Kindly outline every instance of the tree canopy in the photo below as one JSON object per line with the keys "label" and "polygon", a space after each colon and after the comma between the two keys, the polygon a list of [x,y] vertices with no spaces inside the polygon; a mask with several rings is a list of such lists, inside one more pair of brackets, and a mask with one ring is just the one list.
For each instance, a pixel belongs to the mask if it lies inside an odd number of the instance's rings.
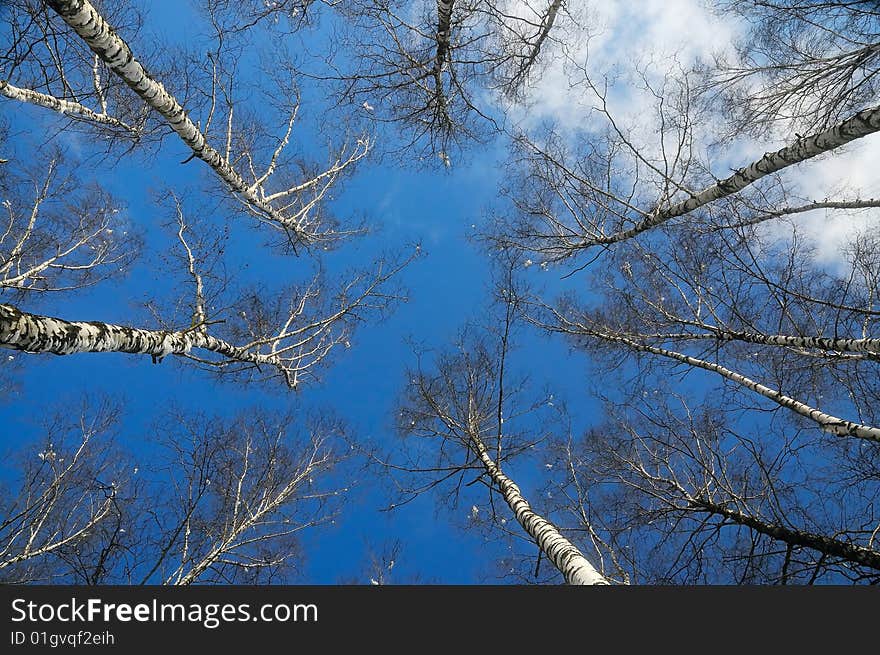
{"label": "tree canopy", "polygon": [[578,0],[296,1],[99,2],[95,0],[9,0],[0,10],[0,396],[5,460],[0,475],[0,581],[100,584],[494,582],[596,584],[791,584],[880,582],[880,331],[880,243],[878,239],[880,11],[876,2],[768,2],[593,4]]}

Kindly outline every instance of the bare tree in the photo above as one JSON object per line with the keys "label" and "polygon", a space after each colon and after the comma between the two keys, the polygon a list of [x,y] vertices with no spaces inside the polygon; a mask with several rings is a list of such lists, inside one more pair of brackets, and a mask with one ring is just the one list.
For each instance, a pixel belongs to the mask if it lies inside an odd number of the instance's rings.
{"label": "bare tree", "polygon": [[[502,290],[503,315],[496,334],[464,333],[452,351],[437,353],[430,371],[422,365],[409,373],[399,410],[398,425],[408,441],[417,440],[407,450],[405,463],[383,461],[387,468],[413,480],[399,483],[403,502],[408,502],[418,495],[443,484],[452,485],[447,497],[456,507],[466,487],[479,483],[487,488],[491,520],[503,532],[510,533],[506,519],[495,508],[496,495],[506,503],[520,527],[533,542],[541,555],[547,558],[570,584],[610,584],[608,580],[555,525],[535,510],[505,469],[512,459],[527,452],[546,437],[547,419],[553,417],[552,404],[545,399],[529,400],[525,383],[512,382],[507,359],[511,343],[517,300],[509,287]],[[469,514],[474,522],[481,519],[479,506],[474,503]]]}
{"label": "bare tree", "polygon": [[[122,82],[114,77],[104,63],[77,38],[73,38],[54,21],[45,3],[32,0],[15,0],[6,4],[1,20],[4,30],[10,38],[0,55],[0,94],[9,100],[25,103],[53,111],[65,121],[64,130],[83,130],[100,137],[107,147],[147,142],[160,136],[158,123],[151,119],[147,107],[129,93]],[[127,3],[117,3],[111,10],[110,19],[119,27],[136,35],[140,32],[141,19],[137,11]]]}
{"label": "bare tree", "polygon": [[[393,0],[239,2],[205,0],[198,8],[202,31],[182,50],[153,44],[137,8],[78,0],[12,0],[1,21],[10,43],[0,49],[0,105],[48,134],[46,147],[0,138],[0,344],[16,364],[45,355],[119,352],[184,362],[238,381],[271,379],[298,390],[352,343],[356,325],[385,315],[403,296],[395,281],[413,257],[382,256],[377,263],[340,275],[322,253],[364,228],[331,213],[336,186],[375,146],[359,127],[374,121],[402,129],[404,143],[448,167],[463,144],[501,133],[512,104],[529,101],[531,86],[546,64],[563,57],[584,106],[583,124],[516,134],[503,196],[485,240],[487,257],[505,266],[489,328],[468,327],[449,351],[421,351],[401,398],[397,419],[407,447],[392,458],[374,456],[394,477],[402,504],[434,488],[453,506],[471,505],[469,521],[494,537],[529,544],[503,563],[523,579],[595,584],[642,582],[878,582],[879,335],[880,241],[868,231],[854,235],[829,264],[797,227],[808,214],[872,216],[880,206],[878,194],[862,188],[818,193],[798,180],[801,171],[876,140],[880,122],[875,72],[880,51],[877,2],[824,3],[730,0],[721,9],[749,20],[750,32],[732,57],[660,75],[642,67],[625,79],[647,103],[623,113],[612,74],[604,79],[572,56],[587,33],[574,4],[559,0],[456,0],[410,3]],[[312,482],[335,462],[324,436],[342,428],[319,420],[302,443],[293,443],[285,427],[301,420],[250,416],[229,424],[182,411],[158,431],[167,472],[149,479],[116,449],[95,444],[109,428],[79,425],[80,436],[51,437],[26,459],[20,488],[5,495],[11,519],[0,525],[0,567],[8,580],[164,583],[275,581],[298,557],[297,535],[335,517],[337,494]],[[162,151],[208,175],[212,196],[204,202],[175,175],[160,193],[166,229],[152,231],[146,264],[163,277],[145,304],[152,317],[74,316],[75,309],[43,308],[39,300],[121,277],[142,247],[142,226],[98,183],[114,159],[91,171],[54,144],[76,134],[69,152],[83,144],[87,162]],[[563,338],[589,372],[606,409],[603,423],[576,439],[561,409],[514,374],[512,352],[519,320]],[[252,281],[223,251],[241,217],[272,227],[284,253],[309,254],[297,270]],[[297,86],[307,78],[352,115],[342,121],[310,114],[311,90]],[[327,17],[322,49],[294,54],[287,39]],[[568,266],[549,291],[525,294],[517,277]],[[371,578],[387,583],[398,545],[371,562]],[[546,457],[538,484],[523,474],[519,464],[538,451]],[[297,136],[310,120],[328,144],[303,144]],[[749,154],[729,154],[733,142]]]}
{"label": "bare tree", "polygon": [[[877,362],[877,241],[869,231],[855,232],[831,264],[797,228],[801,215],[822,211],[830,218],[858,211],[868,216],[879,206],[872,193],[857,189],[821,197],[798,187],[797,167],[820,155],[834,154],[877,131],[876,93],[872,80],[876,7],[871,3],[736,3],[734,8],[759,19],[738,63],[718,62],[694,86],[691,74],[659,80],[642,70],[636,75],[652,102],[654,123],[643,126],[645,113],[628,123],[613,106],[610,84],[597,83],[582,69],[583,86],[595,101],[584,132],[552,132],[544,139],[522,134],[509,185],[510,212],[498,212],[487,243],[517,257],[521,271],[565,262],[582,285],[552,301],[538,295],[522,303],[528,321],[565,337],[574,350],[587,354],[595,394],[604,399],[608,422],[580,439],[558,438],[547,487],[559,504],[547,510],[567,515],[608,552],[632,582],[812,583],[819,581],[876,582]],[[788,144],[726,174],[712,172],[731,163],[714,148],[746,134]],[[717,108],[719,93],[733,112],[726,124]]]}
{"label": "bare tree", "polygon": [[[876,545],[876,485],[868,461],[809,438],[808,434],[769,424],[758,430],[735,426],[724,405],[702,397],[691,402],[676,392],[673,385],[657,385],[663,396],[651,395],[651,402],[609,405],[609,421],[580,439],[558,444],[556,465],[567,473],[550,483],[561,508],[587,529],[599,527],[636,583],[673,584],[806,584],[850,581],[861,583],[876,582],[880,562]],[[589,509],[600,505],[600,517]],[[870,459],[870,450],[861,450]]]}
{"label": "bare tree", "polygon": [[[259,377],[278,376],[290,388],[297,388],[302,379],[312,377],[334,349],[350,346],[353,328],[368,315],[381,316],[401,295],[388,284],[408,262],[379,261],[374,271],[355,274],[335,291],[321,273],[299,288],[281,289],[273,300],[262,293],[244,292],[237,298],[223,298],[221,289],[207,288],[202,268],[211,252],[200,252],[188,242],[188,226],[181,202],[172,195],[181,274],[189,278],[184,325],[173,325],[172,313],[157,316],[159,328],[139,328],[100,322],[79,322],[28,313],[11,304],[0,304],[0,347],[35,353],[69,354],[91,352],[118,352],[149,355],[156,364],[169,355],[178,355],[215,370]],[[4,202],[10,219],[1,244],[10,243],[0,266],[0,291],[26,292],[74,288],[92,281],[107,269],[115,276],[129,256],[120,248],[138,241],[117,226],[118,237],[108,225],[115,225],[117,209],[99,194],[84,196],[82,209],[72,207],[71,184],[58,184],[55,159],[50,161],[44,179],[34,190],[35,199],[19,210],[11,199]],[[93,202],[108,202],[95,211]]]}
{"label": "bare tree", "polygon": [[[810,255],[809,247],[797,241],[783,243],[774,260],[765,257],[774,250],[752,233],[738,236],[725,231],[693,241],[683,229],[664,247],[643,248],[636,244],[620,249],[618,269],[595,276],[593,289],[607,289],[597,309],[583,310],[570,303],[564,310],[549,308],[539,324],[574,337],[584,347],[601,344],[600,350],[619,349],[665,362],[676,368],[698,369],[712,373],[742,392],[752,393],[828,433],[877,441],[880,431],[863,421],[875,419],[876,386],[871,382],[877,360],[878,341],[872,337],[877,295],[876,240],[867,236],[850,253],[849,268],[837,273],[822,270]],[[849,420],[821,411],[815,404],[821,400],[855,413],[860,420]]]}
{"label": "bare tree", "polygon": [[47,560],[89,538],[103,522],[112,522],[119,515],[118,496],[121,469],[111,444],[105,434],[114,427],[119,412],[106,405],[89,414],[83,413],[78,422],[72,422],[58,415],[46,425],[46,435],[42,442],[20,453],[20,478],[5,488],[2,496],[3,518],[0,522],[0,575],[7,581],[39,581],[54,578],[56,571],[45,565]]}
{"label": "bare tree", "polygon": [[[295,540],[302,532],[333,521],[346,489],[325,486],[323,479],[338,460],[330,447],[342,434],[342,426],[329,419],[313,419],[308,422],[298,421],[293,415],[270,417],[257,412],[218,430],[207,417],[182,418],[183,431],[164,436],[173,477],[173,493],[161,495],[156,512],[144,517],[153,527],[144,526],[139,534],[152,535],[149,545],[140,552],[142,583],[160,579],[164,584],[189,584],[195,582],[259,582],[280,574],[302,557]],[[300,435],[292,435],[292,426],[302,425]]]}
{"label": "bare tree", "polygon": [[[146,47],[137,11],[122,6],[105,13],[86,1],[46,2],[14,1],[2,20],[13,40],[0,56],[0,90],[5,113],[12,110],[25,128],[47,128],[49,146],[2,139],[0,262],[0,344],[25,356],[4,355],[4,366],[47,353],[120,352],[149,355],[156,364],[169,355],[239,380],[277,378],[291,390],[314,378],[337,351],[350,347],[356,325],[384,315],[402,297],[395,277],[413,258],[382,257],[372,267],[331,275],[320,254],[362,226],[343,227],[325,206],[331,187],[372,147],[368,137],[354,137],[350,146],[332,147],[329,165],[316,167],[310,146],[294,145],[294,126],[300,119],[300,99],[291,68],[278,54],[265,62],[258,81],[240,70],[239,61],[251,32],[227,30],[221,20],[222,3],[209,3],[204,14],[211,49],[198,53]],[[39,452],[39,467],[28,457],[21,490],[8,493],[9,519],[2,528],[4,574],[11,580],[65,580],[90,584],[109,583],[269,582],[287,574],[300,555],[296,537],[308,528],[333,520],[344,489],[325,488],[314,481],[337,463],[328,446],[342,428],[329,418],[309,422],[289,414],[269,420],[256,411],[231,425],[183,411],[158,428],[162,443],[153,467],[135,463],[125,451],[107,450],[91,432],[63,451],[55,434]],[[137,156],[144,142],[159,144],[172,133],[187,149],[182,166],[197,157],[207,163],[221,199],[201,202],[173,175],[158,204],[171,219],[166,230],[152,230],[146,265],[170,286],[152,288],[147,304],[153,315],[138,327],[105,322],[72,321],[31,312],[49,291],[73,292],[101,280],[118,280],[138,253],[144,229],[118,199],[82,179],[111,173],[120,156]],[[256,281],[229,274],[223,246],[231,231],[224,223],[245,213],[282,231],[284,251],[309,249],[311,270]],[[66,140],[94,169],[63,155],[53,143]],[[300,441],[290,434],[296,425],[309,434]],[[91,139],[67,138],[77,131]]]}
{"label": "bare tree", "polygon": [[344,428],[329,418],[304,420],[290,416],[269,417],[257,411],[227,423],[215,417],[170,415],[156,424],[158,442],[149,462],[140,461],[110,439],[117,413],[104,410],[83,409],[81,423],[65,435],[68,420],[60,418],[47,427],[48,435],[41,449],[24,451],[21,481],[4,499],[2,575],[9,581],[65,581],[86,584],[190,584],[194,582],[254,583],[289,580],[304,555],[296,540],[304,532],[334,520],[347,490],[324,482],[339,459],[331,449]]}
{"label": "bare tree", "polygon": [[[7,54],[9,72],[23,76],[20,86],[7,79],[0,82],[0,91],[9,99],[34,104],[123,136],[139,140],[147,115],[162,128],[176,133],[194,157],[203,160],[250,215],[285,232],[292,247],[333,244],[354,231],[321,221],[327,217],[317,209],[329,190],[348,167],[365,156],[371,147],[368,137],[357,137],[351,146],[342,146],[324,169],[301,168],[289,154],[291,137],[298,110],[295,81],[276,74],[284,70],[278,65],[268,78],[274,89],[265,96],[283,100],[280,110],[282,127],[273,135],[236,128],[235,115],[246,113],[241,102],[236,102],[234,51],[227,54],[223,31],[215,23],[217,48],[195,67],[182,57],[161,59],[175,86],[184,88],[203,118],[195,122],[177,97],[148,70],[117,31],[111,25],[89,2],[62,2],[42,4],[25,0],[12,6],[10,28],[15,34],[14,48]],[[140,101],[137,118],[129,118],[123,110],[116,113],[117,95],[130,104],[133,92]],[[55,12],[74,33],[67,32],[50,13]],[[52,47],[56,42],[65,46],[57,53]],[[83,45],[92,51],[86,57]],[[113,88],[113,101],[107,100]]]}
{"label": "bare tree", "polygon": [[[502,247],[519,251],[527,258],[545,266],[564,261],[583,261],[589,255],[648,232],[668,222],[698,226],[717,205],[723,207],[722,216],[745,191],[754,191],[750,208],[756,208],[755,198],[768,195],[771,188],[781,184],[777,174],[880,130],[880,108],[872,107],[850,116],[820,132],[794,138],[788,145],[738,168],[725,177],[716,176],[696,157],[691,110],[691,92],[685,84],[669,83],[678,89],[669,98],[657,89],[659,138],[653,145],[640,144],[629,131],[617,123],[606,103],[606,92],[591,85],[600,100],[599,114],[609,126],[597,136],[587,135],[573,154],[570,146],[552,133],[543,145],[524,135],[519,138],[519,158],[509,193],[515,227],[509,228],[510,216],[500,215],[494,240]],[[828,198],[791,207],[764,205],[754,222],[816,210],[871,208],[876,206],[874,199],[848,198]],[[719,229],[731,224],[719,217],[715,224]]]}
{"label": "bare tree", "polygon": [[750,227],[710,232],[695,240],[689,227],[663,230],[665,241],[654,240],[648,249],[635,241],[617,246],[614,266],[590,273],[588,285],[594,292],[589,305],[570,296],[554,307],[538,301],[526,309],[529,319],[543,328],[566,335],[575,349],[588,352],[602,380],[593,386],[605,402],[609,423],[579,440],[557,440],[555,469],[567,474],[550,482],[553,494],[584,528],[602,536],[635,581],[800,583],[846,579],[859,583],[876,579],[876,469],[877,343],[872,336],[877,296],[876,241],[871,235],[855,240],[845,268],[825,269],[814,260],[809,245],[796,238],[774,245]]}
{"label": "bare tree", "polygon": [[[0,283],[3,347],[36,353],[123,352],[151,355],[155,363],[170,354],[181,355],[213,369],[259,377],[278,375],[287,386],[295,389],[303,378],[311,377],[336,347],[350,346],[352,328],[368,314],[381,315],[399,296],[387,283],[407,262],[379,261],[373,271],[357,272],[335,289],[321,271],[301,286],[279,290],[277,299],[251,292],[235,297],[218,298],[219,289],[205,289],[205,260],[213,254],[190,246],[188,240],[190,231],[181,203],[172,192],[176,248],[183,254],[178,264],[192,287],[187,293],[190,311],[180,325],[171,313],[156,316],[157,327],[138,328],[97,322],[72,322],[22,311],[16,304],[33,301],[36,292],[69,291],[109,278],[118,278],[140,249],[139,227],[132,223],[121,204],[95,185],[84,185],[75,163],[66,161],[60,152],[49,149],[48,155],[11,152],[0,187],[5,218],[0,236]],[[337,174],[319,175],[321,188],[305,210],[316,216],[325,216],[315,205]],[[286,135],[273,151],[264,181],[275,171],[290,134],[291,121]],[[34,25],[47,16],[30,6]],[[278,193],[287,203],[296,201],[297,194]],[[234,137],[229,124],[227,146]]]}
{"label": "bare tree", "polygon": [[0,237],[0,294],[12,297],[78,289],[111,277],[119,277],[140,250],[138,230],[130,224],[120,203],[95,184],[86,185],[61,151],[51,151],[47,154],[31,158],[27,164],[19,163],[18,157],[4,165],[4,176],[0,184],[0,199],[3,215]]}
{"label": "bare tree", "polygon": [[[555,46],[560,23],[574,22],[562,0],[521,2],[462,0],[412,3],[384,0],[363,0],[338,4],[345,41],[341,60],[330,59],[331,73],[314,75],[340,82],[342,100],[358,104],[376,120],[400,127],[406,148],[414,147],[423,156],[436,157],[448,167],[457,150],[473,140],[479,140],[499,127],[499,113],[493,102],[502,99],[521,99],[534,72],[550,58],[551,45]],[[279,3],[285,12],[289,3]]]}
{"label": "bare tree", "polygon": [[350,331],[364,309],[376,309],[370,304],[376,296],[381,308],[388,301],[375,289],[390,276],[380,269],[372,278],[354,280],[339,292],[336,300],[340,303],[323,315],[313,314],[308,302],[319,297],[318,283],[292,293],[282,304],[281,311],[267,310],[260,298],[252,297],[251,316],[241,310],[230,332],[246,336],[237,344],[208,333],[208,320],[178,329],[147,329],[97,322],[73,322],[57,318],[26,313],[11,305],[0,305],[0,343],[3,347],[35,353],[68,354],[93,352],[119,352],[151,356],[153,363],[159,363],[168,355],[184,356],[200,364],[224,371],[247,372],[263,377],[265,367],[281,378],[288,387],[295,390],[303,377],[310,377],[334,349],[341,346],[350,347]]}
{"label": "bare tree", "polygon": [[779,126],[804,132],[821,131],[868,103],[873,103],[878,90],[876,77],[880,60],[880,12],[874,2],[794,2],[735,0],[719,4],[718,9],[744,18],[752,28],[737,46],[735,56],[719,58],[706,67],[706,90],[712,100],[721,98],[734,121],[733,128],[760,134]]}

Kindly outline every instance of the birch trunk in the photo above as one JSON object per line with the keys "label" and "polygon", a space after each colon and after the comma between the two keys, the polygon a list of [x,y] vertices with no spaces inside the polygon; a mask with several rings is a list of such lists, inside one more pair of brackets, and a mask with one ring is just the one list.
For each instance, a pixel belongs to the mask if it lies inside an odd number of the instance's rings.
{"label": "birch trunk", "polygon": [[645,218],[632,227],[606,236],[584,239],[578,247],[585,248],[598,245],[609,245],[626,240],[676,217],[683,216],[712,202],[739,192],[763,177],[800,163],[880,130],[880,107],[874,107],[862,111],[842,122],[820,133],[801,138],[794,143],[775,152],[767,153],[760,159],[745,167],[738,170],[732,175],[682,201],[665,208],[658,207]]}
{"label": "birch trunk", "polygon": [[688,501],[692,507],[722,516],[735,523],[746,526],[758,532],[793,546],[806,547],[828,555],[842,558],[880,571],[880,552],[825,536],[772,524],[707,500],[696,498]]}
{"label": "birch trunk", "polygon": [[702,323],[691,323],[711,331],[704,333],[675,333],[638,335],[642,338],[653,338],[672,341],[702,340],[735,341],[764,345],[768,345],[802,349],[812,349],[840,353],[859,353],[880,354],[880,338],[858,338],[812,337],[777,334],[763,334],[726,330]]}
{"label": "birch trunk", "polygon": [[563,0],[554,0],[549,7],[546,14],[543,18],[540,31],[534,44],[530,50],[528,56],[516,78],[520,81],[526,77],[539,56],[540,52],[554,25],[557,15],[563,4]]}
{"label": "birch trunk", "polygon": [[98,322],[72,322],[57,318],[30,314],[9,305],[0,305],[0,347],[26,351],[33,353],[49,353],[59,355],[92,352],[117,352],[150,355],[156,363],[166,356],[187,354],[194,348],[207,350],[236,361],[278,366],[277,358],[237,347],[198,330],[176,331],[149,330]]}
{"label": "birch trunk", "polygon": [[239,195],[253,208],[274,222],[293,231],[303,242],[309,242],[309,237],[296,222],[290,220],[270,204],[259,197],[221,153],[208,144],[205,136],[188,116],[186,111],[161,83],[151,78],[124,40],[115,33],[95,8],[86,0],[49,0],[47,2],[105,63],[119,77],[153,109],[163,116],[173,130],[192,151],[194,155],[208,164],[233,192]]}
{"label": "birch trunk", "polygon": [[105,113],[99,113],[77,102],[61,99],[31,90],[17,87],[4,80],[0,80],[0,94],[8,98],[46,108],[71,117],[84,119],[96,123],[126,130],[135,136],[139,136],[139,131],[135,128],[116,118]]}
{"label": "birch trunk", "polygon": [[574,544],[564,537],[556,527],[546,519],[534,512],[516,484],[504,474],[498,465],[491,459],[483,442],[477,437],[472,436],[480,460],[492,480],[499,488],[506,502],[525,531],[533,538],[540,549],[563,575],[567,583],[574,585],[609,585],[608,580],[598,572]]}
{"label": "birch trunk", "polygon": [[439,73],[443,66],[448,56],[450,48],[451,23],[454,0],[437,0],[438,23],[437,32],[437,46],[435,58],[435,70]]}
{"label": "birch trunk", "polygon": [[435,95],[437,103],[437,108],[444,123],[449,120],[446,110],[447,101],[443,85],[442,70],[448,59],[450,50],[451,23],[454,0],[437,0],[437,6],[438,18],[436,38],[437,42],[434,65],[432,73],[435,84]]}
{"label": "birch trunk", "polygon": [[658,355],[718,374],[818,424],[823,431],[839,436],[852,436],[880,442],[880,428],[859,424],[828,414],[720,365],[688,355],[659,347],[643,344],[623,336],[595,331],[584,328],[582,334],[613,342],[621,343],[639,352],[645,352]]}

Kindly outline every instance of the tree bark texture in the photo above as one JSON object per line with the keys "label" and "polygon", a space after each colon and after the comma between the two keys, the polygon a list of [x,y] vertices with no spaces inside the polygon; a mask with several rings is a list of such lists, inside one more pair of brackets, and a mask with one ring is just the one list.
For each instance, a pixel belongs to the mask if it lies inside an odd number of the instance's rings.
{"label": "tree bark texture", "polygon": [[498,465],[489,456],[486,448],[480,439],[475,439],[478,456],[490,477],[500,490],[506,502],[523,528],[535,541],[539,548],[562,574],[568,583],[574,585],[609,585],[608,580],[598,572],[574,544],[564,537],[556,527],[546,519],[534,512],[516,484],[504,474]]}

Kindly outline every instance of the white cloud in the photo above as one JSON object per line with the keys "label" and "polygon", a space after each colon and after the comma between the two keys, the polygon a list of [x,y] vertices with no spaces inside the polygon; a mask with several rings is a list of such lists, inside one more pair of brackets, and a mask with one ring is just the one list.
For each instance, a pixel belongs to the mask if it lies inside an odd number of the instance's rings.
{"label": "white cloud", "polygon": [[[870,199],[880,196],[880,138],[876,134],[864,138],[835,153],[801,165],[790,178],[797,193],[808,201]],[[869,209],[856,211],[820,210],[799,215],[793,219],[799,233],[815,246],[817,261],[826,265],[840,262],[841,252],[856,236],[870,229],[876,230],[880,221],[880,209]],[[790,237],[790,227],[785,223],[773,221],[767,224],[766,233],[771,236],[783,239]]]}
{"label": "white cloud", "polygon": [[[568,2],[568,6],[581,32],[573,38],[571,20],[558,26],[568,47],[565,58],[559,51],[534,81],[525,106],[506,107],[515,122],[528,131],[550,119],[561,133],[595,126],[604,127],[603,118],[590,114],[598,99],[583,83],[585,71],[598,86],[608,77],[614,82],[608,93],[609,108],[617,121],[648,157],[659,156],[656,99],[646,91],[637,71],[646,71],[651,84],[659,86],[665,74],[687,70],[699,60],[731,53],[734,41],[744,33],[745,26],[734,18],[714,13],[709,4],[698,0],[645,0],[635,3],[612,0],[604,3]],[[877,198],[880,187],[880,135],[858,141],[837,153],[806,162],[783,173],[788,189],[808,201],[828,198],[838,200]],[[880,210],[819,212],[801,213],[793,218],[800,235],[814,244],[818,260],[825,265],[841,261],[841,251],[856,235],[878,224]],[[794,133],[781,124],[773,133],[762,138],[740,137],[712,155],[710,167],[720,177],[794,141]],[[698,154],[706,155],[708,143],[714,137],[712,124],[694,127]],[[771,238],[786,239],[792,235],[789,223],[771,220],[762,228]],[[525,15],[523,0],[510,0],[510,12]]]}
{"label": "white cloud", "polygon": [[625,92],[612,95],[616,104],[626,108],[631,116],[639,116],[654,100],[643,94],[638,94],[629,82],[637,67],[647,67],[658,80],[666,73],[681,68],[687,69],[699,59],[730,49],[739,27],[728,18],[722,19],[696,0],[648,0],[634,4],[614,0],[592,7],[568,5],[580,28],[572,27],[571,22],[559,28],[575,32],[573,40],[566,34],[566,41],[570,44],[566,59],[558,53],[536,81],[524,109],[513,108],[512,112],[518,122],[529,128],[542,120],[552,119],[561,127],[575,128],[584,126],[586,110],[595,105],[596,97],[584,88],[582,66],[597,85],[610,73],[620,76]]}

